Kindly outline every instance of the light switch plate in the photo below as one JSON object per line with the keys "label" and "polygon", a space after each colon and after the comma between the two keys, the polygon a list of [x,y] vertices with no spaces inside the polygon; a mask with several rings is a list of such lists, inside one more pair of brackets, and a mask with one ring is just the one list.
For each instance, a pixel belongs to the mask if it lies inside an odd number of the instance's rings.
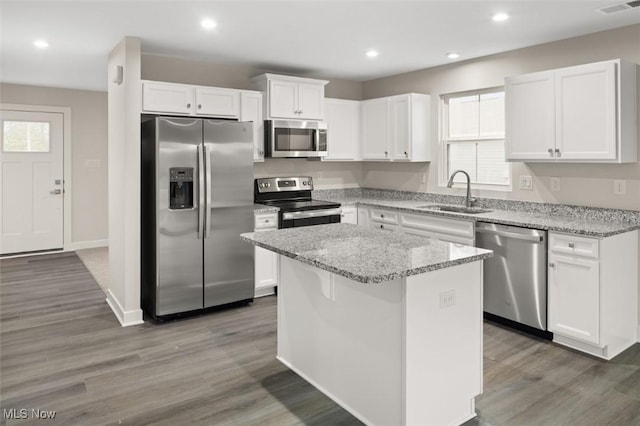
{"label": "light switch plate", "polygon": [[552,177],[551,180],[551,190],[556,192],[561,190],[560,182],[560,178],[554,177]]}
{"label": "light switch plate", "polygon": [[519,178],[519,188],[522,190],[532,190],[533,188],[532,178],[531,176],[521,175]]}

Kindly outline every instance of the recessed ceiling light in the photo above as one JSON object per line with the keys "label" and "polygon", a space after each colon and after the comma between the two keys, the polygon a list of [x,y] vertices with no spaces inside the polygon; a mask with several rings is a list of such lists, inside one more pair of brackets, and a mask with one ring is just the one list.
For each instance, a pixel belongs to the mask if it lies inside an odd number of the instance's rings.
{"label": "recessed ceiling light", "polygon": [[460,54],[455,52],[451,52],[447,54],[447,58],[452,59],[456,59],[460,57]]}
{"label": "recessed ceiling light", "polygon": [[366,52],[366,56],[370,58],[373,58],[378,56],[378,52],[374,50],[370,50]]}
{"label": "recessed ceiling light", "polygon": [[40,39],[35,41],[34,40],[33,45],[36,47],[40,49],[45,49],[49,47],[48,41]]}
{"label": "recessed ceiling light", "polygon": [[207,30],[214,29],[217,25],[217,24],[214,20],[209,18],[206,18],[202,20],[201,23],[202,28],[207,29]]}
{"label": "recessed ceiling light", "polygon": [[505,13],[497,13],[493,15],[492,20],[496,22],[500,22],[509,19],[509,15]]}

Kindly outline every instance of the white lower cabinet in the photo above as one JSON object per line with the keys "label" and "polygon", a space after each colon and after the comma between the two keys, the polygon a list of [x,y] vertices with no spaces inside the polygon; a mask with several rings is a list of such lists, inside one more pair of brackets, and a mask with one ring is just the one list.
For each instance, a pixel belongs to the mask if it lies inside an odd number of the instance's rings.
{"label": "white lower cabinet", "polygon": [[548,279],[548,328],[554,335],[554,341],[605,359],[611,359],[637,341],[638,241],[638,232],[634,231],[601,239],[553,232],[549,232]]}
{"label": "white lower cabinet", "polygon": [[[254,251],[255,297],[259,297],[269,295],[274,293],[277,286],[279,273],[278,268],[278,257],[277,253],[255,246]],[[274,230],[278,229],[278,218],[277,213],[269,213],[265,214],[259,214],[255,215],[255,223],[254,227],[256,232]]]}
{"label": "white lower cabinet", "polygon": [[341,219],[341,223],[345,223],[358,224],[358,211],[356,207],[342,207]]}
{"label": "white lower cabinet", "polygon": [[357,209],[357,222],[359,226],[369,226],[370,222],[370,209],[364,206],[358,206]]}

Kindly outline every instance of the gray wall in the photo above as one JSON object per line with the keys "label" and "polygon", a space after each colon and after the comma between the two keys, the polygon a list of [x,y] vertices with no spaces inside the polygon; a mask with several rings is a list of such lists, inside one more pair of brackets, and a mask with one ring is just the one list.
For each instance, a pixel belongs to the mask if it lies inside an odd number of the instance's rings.
{"label": "gray wall", "polygon": [[[71,111],[72,162],[71,166],[72,178],[72,243],[106,240],[108,235],[107,216],[107,97],[106,92],[64,89],[10,84],[2,83],[0,87],[0,101],[4,103],[70,107]],[[100,168],[90,168],[85,165],[85,160],[99,160]]]}
{"label": "gray wall", "polygon": [[[410,92],[431,94],[433,111],[438,111],[440,95],[468,90],[501,86],[507,76],[617,58],[640,64],[640,24],[606,31],[444,66],[432,68],[365,82],[363,89],[364,99]],[[490,197],[564,203],[600,207],[609,207],[640,210],[640,163],[618,165],[596,164],[553,164],[513,163],[512,174],[514,185],[513,192],[477,191],[473,193]],[[363,186],[382,188],[402,188],[407,190],[451,193],[453,191],[438,185],[438,114],[432,115],[432,163],[423,165],[403,164],[363,163]],[[534,180],[534,191],[526,191],[516,188],[519,175],[531,175]],[[627,179],[627,195],[613,195],[613,179]],[[559,177],[561,181],[561,192],[551,192],[550,187],[550,177]],[[422,172],[427,174],[427,183],[423,185],[418,177]],[[640,71],[637,82],[640,88]],[[640,123],[640,107],[638,113]]]}

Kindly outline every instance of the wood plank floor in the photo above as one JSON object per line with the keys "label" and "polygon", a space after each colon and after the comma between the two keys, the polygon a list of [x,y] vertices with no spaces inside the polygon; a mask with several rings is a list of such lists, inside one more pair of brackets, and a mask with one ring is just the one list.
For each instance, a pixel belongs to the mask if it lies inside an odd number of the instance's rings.
{"label": "wood plank floor", "polygon": [[[0,260],[0,405],[1,409],[56,410],[54,421],[1,419],[2,424],[77,424],[86,425],[117,424],[296,425],[358,425],[356,419],[275,360],[276,340],[276,298],[272,297],[257,299],[252,305],[158,326],[147,324],[122,329],[104,301],[104,294],[75,253]],[[603,424],[640,425],[640,343],[609,363],[486,323],[484,358],[485,393],[477,401],[478,416],[466,425],[520,425],[543,424],[599,425]]]}

